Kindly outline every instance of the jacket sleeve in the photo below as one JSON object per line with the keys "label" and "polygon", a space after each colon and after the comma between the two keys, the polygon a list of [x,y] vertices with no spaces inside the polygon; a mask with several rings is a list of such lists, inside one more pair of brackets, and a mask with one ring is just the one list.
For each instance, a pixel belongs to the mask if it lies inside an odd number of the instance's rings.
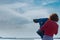
{"label": "jacket sleeve", "polygon": [[47,18],[41,18],[39,19],[34,19],[32,20],[36,23],[40,23],[45,19]]}
{"label": "jacket sleeve", "polygon": [[58,31],[58,27],[57,25],[55,35],[57,35]]}

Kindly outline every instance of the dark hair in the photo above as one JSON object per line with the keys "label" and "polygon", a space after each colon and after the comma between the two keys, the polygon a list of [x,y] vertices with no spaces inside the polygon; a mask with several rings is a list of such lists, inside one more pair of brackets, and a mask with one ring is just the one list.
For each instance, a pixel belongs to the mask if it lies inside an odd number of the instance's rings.
{"label": "dark hair", "polygon": [[55,13],[53,13],[50,17],[51,20],[54,21],[58,22],[59,19],[57,14]]}

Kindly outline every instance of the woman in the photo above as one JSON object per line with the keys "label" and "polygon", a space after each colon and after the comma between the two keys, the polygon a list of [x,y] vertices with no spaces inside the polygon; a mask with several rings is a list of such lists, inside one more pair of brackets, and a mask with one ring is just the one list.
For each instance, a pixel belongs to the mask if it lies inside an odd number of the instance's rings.
{"label": "woman", "polygon": [[56,35],[58,32],[58,24],[55,22],[58,22],[59,18],[58,20],[58,15],[54,13],[54,15],[53,13],[47,21],[46,23],[45,21],[45,23],[40,30],[40,31],[44,31],[44,35],[42,40],[53,40],[54,33]]}

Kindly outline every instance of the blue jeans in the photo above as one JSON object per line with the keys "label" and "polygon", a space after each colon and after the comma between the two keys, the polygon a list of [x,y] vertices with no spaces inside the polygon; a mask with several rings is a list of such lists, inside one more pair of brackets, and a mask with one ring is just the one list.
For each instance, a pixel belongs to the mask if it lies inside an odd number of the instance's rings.
{"label": "blue jeans", "polygon": [[44,35],[42,40],[53,40],[53,37],[46,35]]}
{"label": "blue jeans", "polygon": [[39,30],[38,29],[37,33],[42,39],[44,35],[44,32],[43,32]]}

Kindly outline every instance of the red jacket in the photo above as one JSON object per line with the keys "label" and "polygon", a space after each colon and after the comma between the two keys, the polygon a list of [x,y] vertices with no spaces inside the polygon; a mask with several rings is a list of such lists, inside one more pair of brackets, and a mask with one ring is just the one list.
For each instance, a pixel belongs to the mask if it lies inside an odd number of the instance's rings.
{"label": "red jacket", "polygon": [[57,23],[51,20],[49,20],[42,26],[43,27],[39,30],[44,31],[44,35],[52,36],[53,38],[53,35],[58,33],[58,27]]}

